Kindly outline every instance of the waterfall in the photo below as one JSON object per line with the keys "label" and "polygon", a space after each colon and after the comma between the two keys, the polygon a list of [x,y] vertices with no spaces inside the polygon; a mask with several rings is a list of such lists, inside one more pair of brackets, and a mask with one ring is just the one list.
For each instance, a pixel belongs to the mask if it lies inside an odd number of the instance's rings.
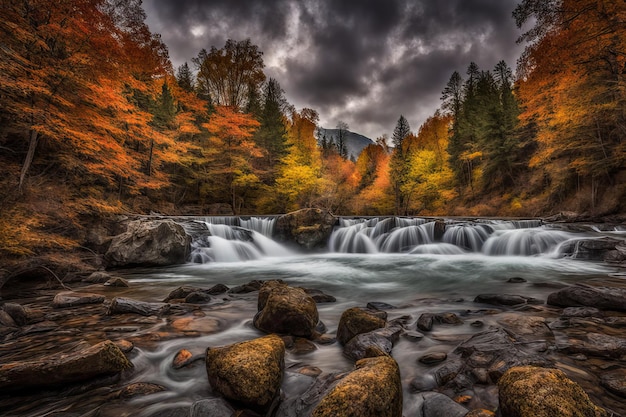
{"label": "waterfall", "polygon": [[191,262],[197,263],[220,262],[234,262],[254,260],[270,256],[288,256],[292,254],[289,250],[271,239],[273,232],[276,218],[259,218],[253,217],[246,219],[235,217],[209,217],[202,222],[196,221],[204,226],[204,233],[197,233],[197,226],[193,227],[196,235],[192,243],[192,252],[190,256]]}
{"label": "waterfall", "polygon": [[500,220],[482,219],[470,221],[460,221],[453,219],[445,219],[445,232],[441,229],[437,229],[437,221],[421,218],[389,217],[363,219],[353,218],[340,220],[329,240],[329,251],[341,253],[406,253],[410,254],[455,255],[474,253],[490,256],[519,256],[550,255],[559,245],[576,235],[544,226],[541,220]]}

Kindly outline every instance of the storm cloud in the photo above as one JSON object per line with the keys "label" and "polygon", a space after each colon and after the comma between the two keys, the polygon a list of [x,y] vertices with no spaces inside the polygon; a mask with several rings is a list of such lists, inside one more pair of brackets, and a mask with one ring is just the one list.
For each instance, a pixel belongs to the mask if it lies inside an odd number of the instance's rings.
{"label": "storm cloud", "polygon": [[453,71],[464,73],[470,62],[475,61],[481,69],[492,69],[498,61],[504,59],[513,69],[523,47],[515,42],[520,33],[510,15],[519,0],[321,0],[307,1],[285,0],[144,0],[150,30],[161,34],[175,66],[191,60],[202,48],[223,47],[227,39],[240,40],[248,38],[264,52],[265,72],[270,77],[276,78],[286,92],[287,99],[298,108],[315,108],[320,114],[320,125],[333,129],[339,120],[348,123],[351,130],[372,138],[391,133],[399,116],[404,114],[414,131],[440,106],[441,92]]}

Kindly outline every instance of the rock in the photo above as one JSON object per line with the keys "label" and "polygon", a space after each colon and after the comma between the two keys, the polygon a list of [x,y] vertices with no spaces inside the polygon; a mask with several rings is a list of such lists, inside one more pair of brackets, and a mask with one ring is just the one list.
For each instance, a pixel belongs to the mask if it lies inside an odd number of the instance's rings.
{"label": "rock", "polygon": [[422,392],[412,397],[410,407],[411,409],[417,412],[410,415],[413,417],[464,417],[469,412],[466,408],[455,402],[449,397],[440,393],[430,391],[432,392]]}
{"label": "rock", "polygon": [[23,326],[27,324],[35,323],[44,320],[44,314],[41,310],[34,309],[15,303],[5,303],[2,308],[13,320],[18,326]]}
{"label": "rock", "polygon": [[120,277],[112,277],[102,285],[113,287],[124,288],[126,288],[130,286],[128,281]]}
{"label": "rock", "polygon": [[210,399],[203,399],[192,404],[189,417],[229,417],[234,414],[235,410],[225,401],[221,398],[212,398]]}
{"label": "rock", "polygon": [[193,355],[188,349],[182,349],[177,352],[172,361],[172,365],[174,369],[179,369],[184,367],[192,363],[193,359]]}
{"label": "rock", "polygon": [[105,256],[108,267],[139,266],[163,266],[184,263],[190,251],[191,238],[180,225],[171,220],[137,220],[129,223],[127,231],[113,238]]}
{"label": "rock", "polygon": [[615,251],[620,252],[620,247],[626,244],[624,240],[612,238],[611,237],[594,238],[574,240],[569,242],[565,242],[560,248],[561,254],[565,256],[569,256],[574,259],[595,260],[602,261],[608,254],[609,258]]}
{"label": "rock", "polygon": [[512,277],[507,280],[507,283],[526,283],[527,281],[526,279],[519,277]]}
{"label": "rock", "polygon": [[303,288],[304,291],[310,296],[311,296],[316,303],[321,303],[336,302],[336,298],[334,296],[327,294],[320,290],[314,289]]}
{"label": "rock", "polygon": [[196,304],[203,304],[207,303],[211,301],[211,296],[208,294],[203,292],[197,291],[199,292],[194,292],[190,293],[186,298],[185,296],[185,303]]}
{"label": "rock", "polygon": [[474,302],[493,305],[511,306],[515,306],[525,304],[535,304],[539,302],[538,300],[533,298],[522,296],[517,295],[501,294],[479,294],[474,300]]}
{"label": "rock", "polygon": [[238,286],[232,288],[227,292],[234,294],[243,294],[252,292],[257,291],[259,291],[263,283],[261,281],[253,280],[248,283]]}
{"label": "rock", "polygon": [[163,392],[167,389],[163,386],[157,384],[141,382],[136,382],[138,383],[133,383],[126,386],[119,391],[118,398],[128,399],[137,396],[142,395],[148,395],[159,392]]}
{"label": "rock", "polygon": [[399,368],[395,360],[387,355],[379,357],[362,359],[356,363],[356,369],[339,381],[321,400],[312,412],[311,417],[357,416],[362,417],[402,417],[402,389]]}
{"label": "rock", "polygon": [[547,304],[562,307],[575,307],[584,306],[593,307],[604,310],[626,311],[626,289],[606,287],[594,287],[578,285],[564,288],[548,296]]}
{"label": "rock", "polygon": [[601,377],[600,384],[606,389],[612,393],[622,398],[626,398],[626,369],[619,369],[602,374]]}
{"label": "rock", "polygon": [[424,338],[424,334],[416,331],[407,331],[402,334],[408,341],[415,342],[422,340]]}
{"label": "rock", "polygon": [[460,360],[456,359],[447,362],[443,365],[435,370],[434,375],[435,380],[439,386],[443,386],[455,379],[464,368],[464,363]]}
{"label": "rock", "polygon": [[514,367],[507,371],[498,382],[499,398],[499,415],[510,417],[530,417],[579,416],[600,417],[609,416],[606,412],[593,404],[587,395],[579,385],[567,378],[561,370],[541,368],[530,366]]}
{"label": "rock", "polygon": [[97,294],[88,293],[66,292],[62,292],[55,295],[52,303],[53,307],[58,308],[63,308],[72,307],[80,305],[91,304],[99,304],[104,302],[105,298],[103,295]]}
{"label": "rock", "polygon": [[455,325],[462,324],[463,320],[458,317],[455,313],[446,313],[436,314],[428,313],[424,313],[419,316],[416,326],[418,330],[426,331],[430,331],[435,323],[442,324],[450,324]]}
{"label": "rock", "polygon": [[626,339],[597,333],[587,333],[580,336],[583,339],[571,338],[565,342],[561,342],[558,347],[562,351],[569,354],[582,354],[591,356],[595,356],[607,358],[619,358],[626,354]]}
{"label": "rock", "polygon": [[491,328],[474,335],[460,344],[454,351],[455,354],[460,355],[463,362],[463,367],[459,372],[465,376],[474,377],[479,376],[482,381],[487,377],[489,383],[497,382],[504,372],[512,367],[526,365],[547,366],[551,363],[544,357],[535,353],[528,344],[520,345],[514,336],[501,328]]}
{"label": "rock", "polygon": [[429,313],[424,313],[419,316],[416,326],[418,330],[427,331],[431,331],[434,323],[434,316],[436,315]]}
{"label": "rock", "polygon": [[263,331],[269,333],[289,334],[295,336],[310,338],[314,334],[319,318],[315,301],[300,288],[291,287],[278,281],[268,281],[260,288],[258,300],[258,312],[253,320],[254,326]]}
{"label": "rock", "polygon": [[526,340],[546,339],[553,340],[554,336],[552,332],[546,323],[544,318],[539,316],[530,316],[511,313],[503,314],[498,318],[497,323],[510,330],[518,338]]}
{"label": "rock", "polygon": [[216,295],[225,293],[229,291],[229,287],[223,284],[215,284],[213,287],[209,288],[206,292],[211,295]]}
{"label": "rock", "polygon": [[561,315],[564,317],[601,317],[603,316],[602,312],[598,309],[594,307],[567,307],[563,309]]}
{"label": "rock", "polygon": [[329,211],[320,209],[303,209],[278,217],[276,222],[274,236],[277,241],[294,243],[306,249],[322,248],[325,247],[337,220]]}
{"label": "rock", "polygon": [[18,327],[17,323],[14,320],[6,311],[2,310],[0,310],[0,325],[12,328],[14,328]]}
{"label": "rock", "polygon": [[123,340],[118,340],[114,342],[117,347],[124,353],[128,353],[132,351],[134,348],[134,344],[131,342],[127,340],[121,339]]}
{"label": "rock", "polygon": [[18,390],[44,387],[61,386],[71,383],[88,380],[100,376],[116,374],[133,366],[117,346],[112,342],[107,340],[90,347],[64,354],[53,355],[37,360],[6,363],[0,365],[0,389],[7,390]]}
{"label": "rock", "polygon": [[382,302],[370,302],[365,306],[369,309],[374,310],[379,310],[384,311],[389,310],[396,309],[396,307],[392,305]]}
{"label": "rock", "polygon": [[89,276],[83,280],[84,282],[96,284],[102,284],[113,278],[113,276],[106,272],[102,271],[97,271],[92,273]]}
{"label": "rock", "polygon": [[190,294],[196,292],[201,292],[204,290],[198,287],[186,286],[181,286],[170,292],[167,297],[162,301],[167,303],[173,300],[177,300],[184,299]]}
{"label": "rock", "polygon": [[190,409],[188,406],[169,406],[165,405],[154,411],[152,411],[147,414],[142,413],[142,417],[189,417]]}
{"label": "rock", "polygon": [[417,360],[421,363],[428,365],[439,363],[447,359],[447,354],[444,352],[433,352],[423,355]]}
{"label": "rock", "polygon": [[343,312],[338,325],[337,334],[337,340],[344,345],[350,341],[355,336],[362,333],[366,333],[383,327],[385,326],[385,320],[375,315],[369,310],[356,307],[353,307]]}
{"label": "rock", "polygon": [[121,297],[115,297],[112,301],[107,312],[107,315],[122,314],[130,313],[135,314],[139,314],[145,316],[157,315],[157,316],[165,314],[170,310],[170,304],[162,303],[149,303]]}
{"label": "rock", "polygon": [[173,320],[171,324],[172,328],[179,332],[188,333],[199,333],[204,335],[214,333],[220,330],[220,323],[217,319],[210,317],[186,317]]}
{"label": "rock", "polygon": [[392,348],[392,343],[388,338],[376,333],[376,330],[371,332],[359,334],[349,340],[344,347],[344,355],[355,361],[368,357],[372,357],[391,354]]}
{"label": "rock", "polygon": [[223,395],[225,398],[239,402],[255,410],[267,411],[278,393],[283,376],[285,347],[281,338],[275,335],[271,335],[219,348],[207,348],[206,365],[209,382],[213,390]]}

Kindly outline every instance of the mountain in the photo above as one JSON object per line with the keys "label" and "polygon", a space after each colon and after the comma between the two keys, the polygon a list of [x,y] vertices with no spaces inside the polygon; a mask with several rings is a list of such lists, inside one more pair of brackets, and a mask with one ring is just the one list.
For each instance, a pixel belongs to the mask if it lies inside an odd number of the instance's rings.
{"label": "mountain", "polygon": [[[362,150],[367,146],[374,143],[371,139],[360,134],[349,131],[347,131],[347,135],[345,140],[349,159],[353,157],[355,160],[359,156]],[[326,138],[330,143],[331,139],[336,144],[339,130],[337,129],[331,129],[319,128],[318,139],[321,143],[321,137],[326,134]]]}

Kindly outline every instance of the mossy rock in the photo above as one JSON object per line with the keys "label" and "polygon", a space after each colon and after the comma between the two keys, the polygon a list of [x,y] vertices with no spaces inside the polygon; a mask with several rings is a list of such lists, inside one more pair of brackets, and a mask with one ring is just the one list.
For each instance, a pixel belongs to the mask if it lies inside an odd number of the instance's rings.
{"label": "mossy rock", "polygon": [[560,370],[528,366],[511,368],[498,380],[499,398],[499,415],[509,417],[606,417],[608,413],[591,402],[588,396],[578,384],[571,380]]}
{"label": "mossy rock", "polygon": [[325,395],[311,414],[312,417],[333,417],[337,416],[352,417],[402,417],[402,389],[399,368],[395,360],[387,355],[379,357],[362,359],[356,363],[356,369],[338,382],[336,386]]}
{"label": "mossy rock", "polygon": [[283,376],[284,366],[285,347],[281,338],[276,335],[270,335],[264,337],[227,346],[207,349],[206,360],[206,366],[209,382],[213,390],[221,394],[226,398],[258,411],[267,411],[279,391]]}
{"label": "mossy rock", "polygon": [[265,332],[283,334],[309,338],[314,334],[319,318],[316,304],[312,297],[306,293],[303,289],[291,287],[278,281],[270,281],[263,284],[259,292],[258,305],[259,311],[254,319],[254,326]]}
{"label": "mossy rock", "polygon": [[359,334],[366,333],[384,327],[386,323],[385,319],[380,318],[364,309],[358,307],[354,307],[343,312],[338,325],[337,335],[337,339],[341,344],[345,345],[354,337]]}

